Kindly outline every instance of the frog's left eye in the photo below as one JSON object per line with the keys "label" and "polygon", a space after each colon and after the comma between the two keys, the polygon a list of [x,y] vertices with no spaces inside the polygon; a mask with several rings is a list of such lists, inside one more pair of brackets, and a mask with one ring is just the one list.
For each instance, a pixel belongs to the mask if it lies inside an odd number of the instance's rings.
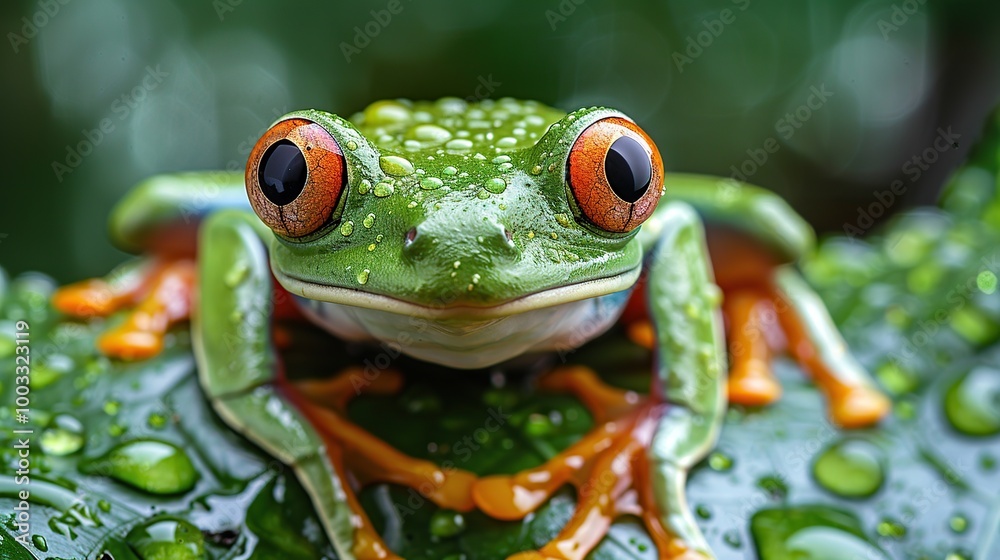
{"label": "frog's left eye", "polygon": [[633,231],[651,215],[662,193],[663,181],[662,161],[654,143],[636,124],[622,117],[608,117],[592,124],[582,132],[575,142],[569,154],[567,179],[577,206],[587,220],[605,231],[621,233]]}
{"label": "frog's left eye", "polygon": [[308,120],[295,118],[282,121],[271,127],[254,146],[247,163],[245,183],[249,199],[256,214],[274,232],[284,237],[297,238],[313,234],[329,222],[336,208],[347,179],[346,165],[342,150],[330,133],[321,126]]}

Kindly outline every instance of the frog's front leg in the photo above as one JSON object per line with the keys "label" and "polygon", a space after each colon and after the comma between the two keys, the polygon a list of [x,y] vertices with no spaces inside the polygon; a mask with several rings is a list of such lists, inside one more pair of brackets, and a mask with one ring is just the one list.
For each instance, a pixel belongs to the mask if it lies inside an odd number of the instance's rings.
{"label": "frog's front leg", "polygon": [[725,349],[719,305],[719,292],[713,283],[700,219],[689,206],[674,203],[662,208],[663,225],[656,238],[656,249],[650,257],[647,289],[656,353],[656,373],[648,398],[602,385],[594,372],[582,367],[560,368],[540,380],[540,389],[573,392],[592,411],[597,427],[588,435],[540,467],[509,476],[481,478],[474,488],[475,501],[484,512],[502,519],[519,519],[539,507],[564,484],[572,483],[580,490],[575,513],[556,538],[538,550],[516,554],[511,560],[581,560],[602,540],[616,517],[632,513],[643,520],[661,559],[688,559],[712,557],[685,501],[686,472],[715,444],[724,411],[724,393],[721,378],[725,369]]}
{"label": "frog's front leg", "polygon": [[[837,425],[846,428],[858,428],[875,424],[889,412],[892,404],[878,389],[869,375],[851,355],[822,302],[799,275],[791,262],[807,253],[812,246],[814,235],[808,224],[780,197],[762,188],[719,177],[675,174],[668,190],[672,197],[690,203],[709,221],[708,244],[716,280],[724,294],[724,314],[727,324],[730,370],[727,385],[730,402],[754,406],[771,404],[781,396],[781,388],[771,369],[771,354],[786,350],[801,364],[827,398],[830,419]],[[650,229],[646,225],[640,235],[646,235],[658,225],[655,215]]]}
{"label": "frog's front leg", "polygon": [[[192,322],[201,385],[218,413],[229,425],[292,468],[306,489],[340,558],[364,560],[396,559],[361,509],[347,474],[362,482],[392,482],[414,487],[440,506],[465,512],[472,508],[470,489],[475,476],[462,470],[445,471],[434,464],[406,457],[349,421],[342,412],[348,401],[359,393],[351,380],[359,374],[351,368],[326,380],[292,383],[286,380],[273,341],[274,286],[258,221],[248,212],[229,210],[212,215],[201,228],[198,299]],[[402,383],[397,373],[383,372],[366,390],[383,393],[396,391]]]}

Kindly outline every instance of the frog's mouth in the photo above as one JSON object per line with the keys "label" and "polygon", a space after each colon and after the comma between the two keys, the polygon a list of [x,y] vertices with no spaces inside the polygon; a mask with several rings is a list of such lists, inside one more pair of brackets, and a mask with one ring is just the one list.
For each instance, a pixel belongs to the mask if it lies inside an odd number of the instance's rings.
{"label": "frog's mouth", "polygon": [[376,310],[425,319],[455,319],[468,318],[483,319],[500,318],[580,300],[603,296],[630,288],[638,281],[642,269],[641,265],[615,275],[547,289],[493,305],[482,306],[458,305],[435,307],[413,303],[387,296],[354,289],[316,283],[295,278],[272,268],[276,279],[290,293],[313,300]]}

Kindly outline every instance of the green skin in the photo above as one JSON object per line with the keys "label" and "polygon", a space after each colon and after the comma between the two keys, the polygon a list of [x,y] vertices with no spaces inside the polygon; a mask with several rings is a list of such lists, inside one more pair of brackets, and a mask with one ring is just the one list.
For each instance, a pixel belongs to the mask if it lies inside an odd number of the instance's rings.
{"label": "green skin", "polygon": [[[226,422],[294,469],[309,492],[340,557],[350,559],[353,537],[341,479],[322,451],[321,439],[306,419],[271,386],[278,368],[268,329],[272,310],[271,271],[291,293],[396,317],[400,325],[412,320],[457,329],[490,319],[501,319],[626,290],[644,273],[648,281],[648,304],[657,339],[654,392],[670,404],[649,450],[655,491],[664,525],[695,547],[711,555],[684,500],[685,473],[714,446],[724,409],[725,348],[719,303],[704,239],[702,218],[743,230],[790,261],[812,246],[812,231],[780,198],[759,188],[720,178],[667,174],[665,194],[654,214],[637,232],[618,234],[603,232],[583,219],[567,186],[565,172],[569,150],[583,129],[601,118],[624,115],[606,108],[585,108],[566,114],[530,101],[501,100],[470,104],[450,97],[434,102],[378,102],[348,120],[320,111],[299,111],[282,118],[301,117],[322,125],[341,145],[347,162],[348,181],[331,225],[303,240],[286,240],[271,233],[248,208],[242,174],[207,172],[155,177],[138,186],[116,209],[111,220],[112,235],[123,248],[141,252],[166,227],[181,221],[199,223],[199,302],[193,313],[195,347],[202,387]],[[840,340],[818,301],[789,265],[776,274],[794,308],[800,311],[820,348]],[[416,227],[421,235],[407,245],[407,231]]]}

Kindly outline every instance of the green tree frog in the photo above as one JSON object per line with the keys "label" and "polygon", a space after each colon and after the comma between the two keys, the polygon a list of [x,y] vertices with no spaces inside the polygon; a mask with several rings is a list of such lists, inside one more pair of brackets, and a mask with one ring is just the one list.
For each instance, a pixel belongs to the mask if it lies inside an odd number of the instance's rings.
{"label": "green tree frog", "polygon": [[[388,481],[413,487],[440,506],[466,512],[475,508],[500,519],[523,519],[566,483],[580,489],[576,512],[556,538],[536,551],[511,551],[510,559],[582,559],[599,543],[616,517],[633,513],[644,521],[662,559],[712,557],[683,497],[686,472],[714,446],[726,400],[760,406],[779,398],[780,388],[769,367],[771,353],[785,349],[801,363],[827,397],[832,421],[847,428],[871,425],[887,414],[889,403],[849,353],[822,304],[790,264],[812,244],[812,231],[780,198],[760,188],[726,179],[682,174],[665,175],[657,146],[635,122],[613,108],[591,107],[565,113],[532,101],[441,99],[433,102],[379,101],[348,119],[314,109],[287,114],[270,127],[252,150],[244,173],[188,173],[152,177],[130,192],[112,213],[111,231],[120,247],[151,256],[125,265],[107,277],[74,284],[56,293],[55,306],[77,316],[102,316],[127,308],[125,320],[98,340],[103,353],[123,359],[144,359],[160,351],[167,328],[190,317],[201,385],[224,421],[293,468],[307,490],[339,555],[346,559],[396,558],[360,508],[351,481]],[[574,393],[594,413],[594,431],[541,466],[512,476],[483,476],[407,457],[348,421],[343,408],[360,391],[393,392],[403,380],[391,366],[349,368],[321,381],[291,383],[283,377],[271,323],[288,293],[302,314],[340,339],[372,342],[455,371],[484,368],[528,354],[576,349],[626,317],[631,338],[655,352],[651,394],[645,398],[606,386],[585,366],[561,367],[540,378],[539,389]]]}

